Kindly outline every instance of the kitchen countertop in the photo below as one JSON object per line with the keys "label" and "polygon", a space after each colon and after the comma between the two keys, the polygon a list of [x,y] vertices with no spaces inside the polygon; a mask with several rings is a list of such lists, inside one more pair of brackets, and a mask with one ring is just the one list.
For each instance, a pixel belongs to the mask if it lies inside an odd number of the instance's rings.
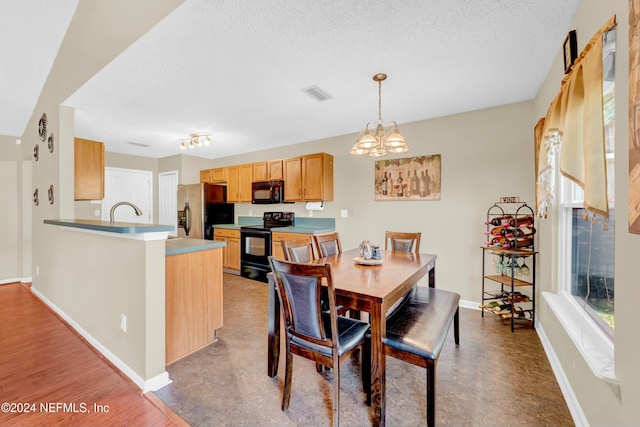
{"label": "kitchen countertop", "polygon": [[212,249],[224,247],[227,245],[226,242],[211,240],[206,240],[182,237],[178,238],[169,238],[166,242],[166,255],[173,255]]}
{"label": "kitchen countertop", "polygon": [[122,234],[133,234],[155,232],[165,232],[172,231],[174,227],[170,225],[150,224],[115,222],[112,224],[108,221],[89,220],[77,219],[50,219],[43,222],[48,224],[81,229]]}

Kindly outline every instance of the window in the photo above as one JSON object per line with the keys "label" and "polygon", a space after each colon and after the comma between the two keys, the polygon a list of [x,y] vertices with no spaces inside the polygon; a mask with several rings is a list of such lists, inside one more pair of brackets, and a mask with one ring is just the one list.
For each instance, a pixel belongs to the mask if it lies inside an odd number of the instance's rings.
{"label": "window", "polygon": [[615,86],[613,58],[615,54],[615,31],[604,33],[603,54],[603,67],[604,125],[609,208],[610,212],[608,225],[601,216],[585,219],[586,211],[583,207],[583,191],[579,186],[564,177],[560,177],[560,199],[561,203],[559,223],[560,253],[564,255],[564,261],[561,266],[559,282],[561,287],[570,295],[612,339],[614,328],[614,185],[615,150]]}

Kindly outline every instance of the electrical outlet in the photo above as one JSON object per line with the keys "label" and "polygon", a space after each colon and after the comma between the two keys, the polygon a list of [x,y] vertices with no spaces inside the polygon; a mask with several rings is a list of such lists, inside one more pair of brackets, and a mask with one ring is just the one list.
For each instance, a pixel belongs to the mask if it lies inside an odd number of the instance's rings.
{"label": "electrical outlet", "polygon": [[39,266],[36,266],[36,275],[39,276]]}
{"label": "electrical outlet", "polygon": [[120,327],[122,331],[126,333],[127,325],[127,319],[125,314],[121,314],[121,322]]}
{"label": "electrical outlet", "polygon": [[341,210],[340,213],[342,218],[347,218],[348,216],[348,210]]}
{"label": "electrical outlet", "polygon": [[94,216],[99,217],[100,215],[100,211],[101,210],[97,209],[95,210],[94,211]]}

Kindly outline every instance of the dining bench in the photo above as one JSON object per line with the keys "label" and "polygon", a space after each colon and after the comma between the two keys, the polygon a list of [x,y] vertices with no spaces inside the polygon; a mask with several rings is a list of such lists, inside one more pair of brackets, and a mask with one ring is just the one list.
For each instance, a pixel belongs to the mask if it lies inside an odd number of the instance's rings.
{"label": "dining bench", "polygon": [[[385,354],[426,369],[427,411],[427,425],[431,427],[435,426],[435,406],[436,368],[438,358],[452,322],[454,326],[454,336],[455,344],[459,346],[459,306],[460,294],[431,287],[416,286],[403,298],[401,303],[387,315],[386,328],[386,336],[383,340]],[[367,402],[370,403],[370,365],[369,348],[365,346],[365,357],[363,357],[363,377],[364,389],[367,393]]]}

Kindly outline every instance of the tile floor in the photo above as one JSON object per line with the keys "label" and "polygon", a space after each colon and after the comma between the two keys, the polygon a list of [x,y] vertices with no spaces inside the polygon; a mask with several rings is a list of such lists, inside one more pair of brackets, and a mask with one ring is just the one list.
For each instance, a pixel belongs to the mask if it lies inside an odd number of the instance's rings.
{"label": "tile floor", "polygon": [[[290,409],[285,413],[281,411],[282,377],[269,378],[266,373],[267,323],[267,286],[263,283],[225,274],[224,297],[224,327],[220,329],[217,342],[169,366],[168,371],[173,383],[156,392],[157,396],[193,426],[331,426],[331,384],[333,372],[316,373],[315,364],[295,355]],[[536,333],[524,323],[512,334],[507,323],[492,315],[482,318],[478,310],[460,309],[460,346],[456,349],[451,331],[440,357],[437,369],[436,425],[441,426],[574,426],[573,421]],[[392,358],[387,358],[387,426],[411,426],[426,425],[425,370]],[[370,414],[360,382],[360,360],[355,357],[342,362],[341,370],[340,421],[342,426],[371,426]],[[284,357],[280,357],[280,372],[284,372]]]}

